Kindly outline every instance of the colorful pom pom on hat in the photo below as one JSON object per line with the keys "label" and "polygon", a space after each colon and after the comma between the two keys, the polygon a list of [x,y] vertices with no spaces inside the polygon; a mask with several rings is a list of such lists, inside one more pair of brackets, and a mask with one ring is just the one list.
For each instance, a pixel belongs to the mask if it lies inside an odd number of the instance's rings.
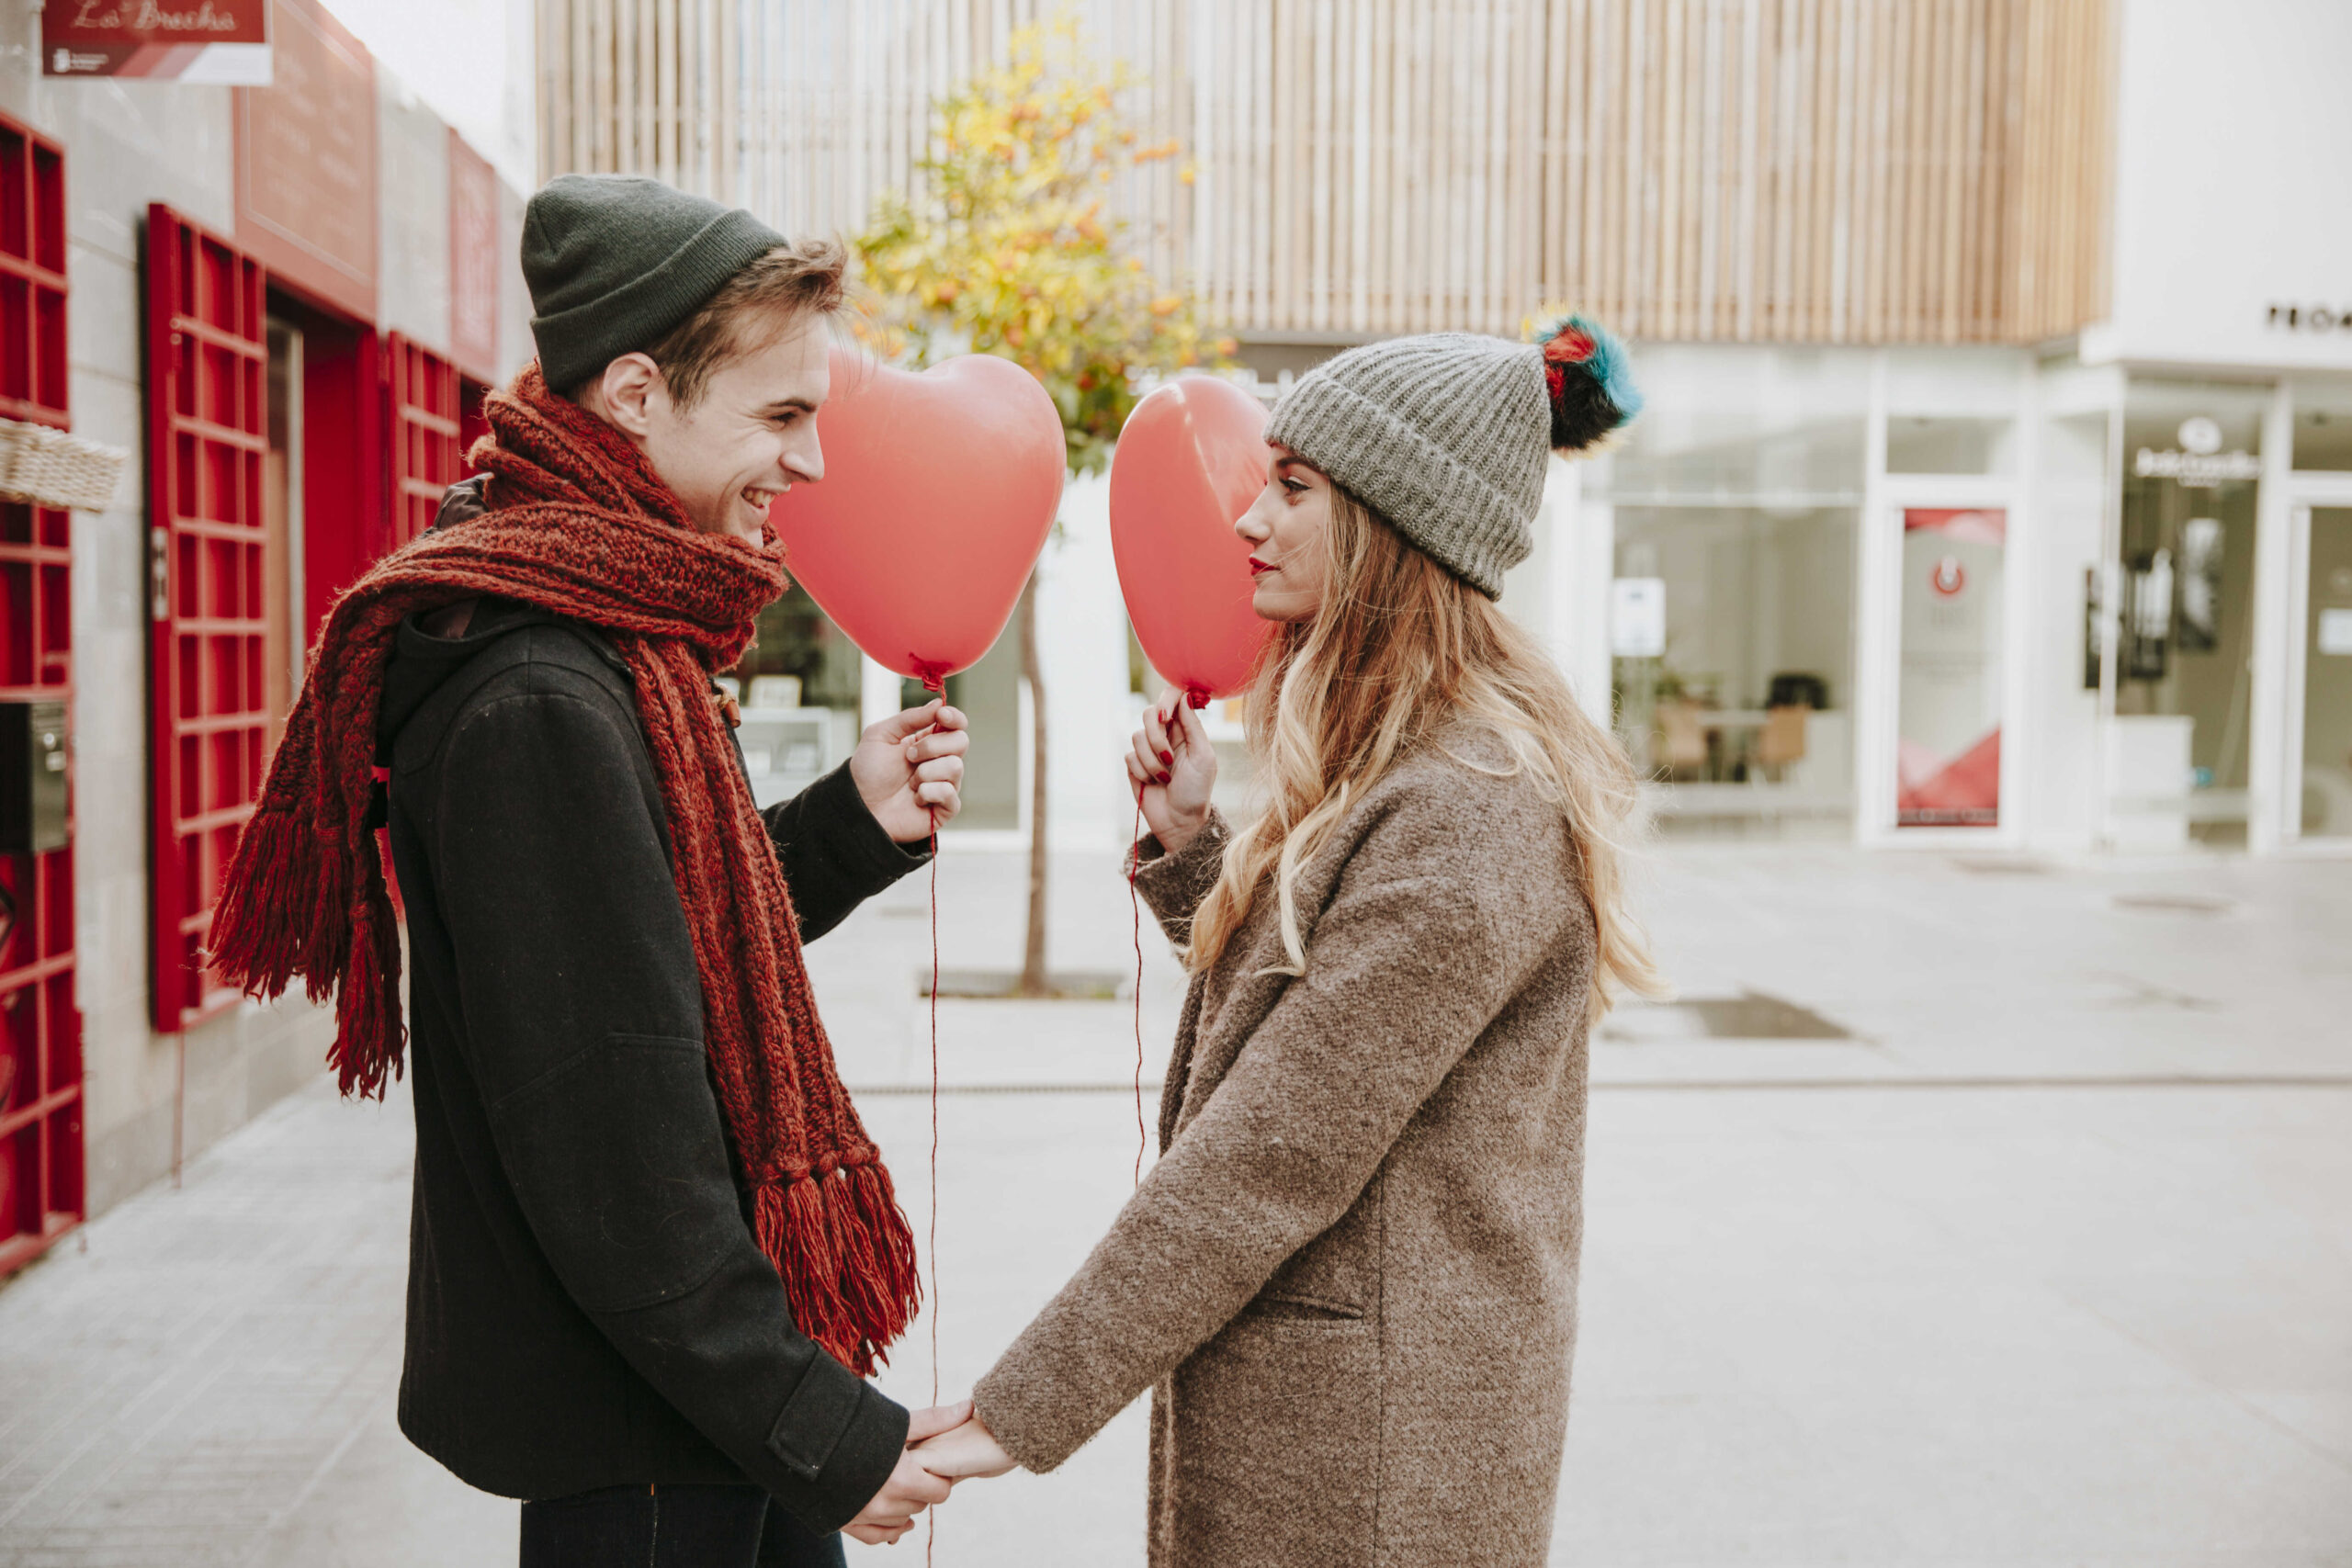
{"label": "colorful pom pom on hat", "polygon": [[1602,326],[1576,312],[1553,315],[1529,335],[1541,350],[1548,398],[1552,408],[1551,446],[1563,453],[1587,452],[1600,446],[1640,412],[1644,399],[1631,378],[1623,344]]}

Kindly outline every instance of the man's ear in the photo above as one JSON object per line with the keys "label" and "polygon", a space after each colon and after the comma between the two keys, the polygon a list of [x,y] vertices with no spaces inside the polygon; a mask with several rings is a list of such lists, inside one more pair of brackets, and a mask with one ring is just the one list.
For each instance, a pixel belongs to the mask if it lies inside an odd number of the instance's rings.
{"label": "man's ear", "polygon": [[590,409],[633,440],[641,441],[649,435],[655,400],[667,401],[667,386],[659,366],[647,355],[634,351],[610,361],[594,385]]}

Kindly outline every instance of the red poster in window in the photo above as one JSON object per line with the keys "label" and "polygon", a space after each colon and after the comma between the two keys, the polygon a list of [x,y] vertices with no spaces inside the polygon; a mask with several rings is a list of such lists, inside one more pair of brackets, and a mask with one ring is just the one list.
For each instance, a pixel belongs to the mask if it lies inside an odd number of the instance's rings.
{"label": "red poster in window", "polygon": [[157,1030],[175,1033],[238,999],[205,969],[201,954],[220,883],[263,783],[269,726],[264,465],[266,451],[265,273],[257,259],[159,204],[150,208],[146,288],[151,652],[153,1011]]}
{"label": "red poster in window", "polygon": [[1912,509],[1903,513],[1900,671],[1897,736],[1897,824],[1905,827],[1995,827],[1998,823],[2003,687],[2001,651],[2004,638],[2006,513],[2000,509]]}
{"label": "red poster in window", "polygon": [[273,283],[292,286],[320,304],[367,322],[375,320],[379,261],[377,109],[372,56],[314,0],[274,0],[276,75],[272,86],[238,90],[234,108],[236,243],[271,270]]}
{"label": "red poster in window", "polygon": [[267,85],[271,79],[268,0],[49,0],[42,11],[42,67],[44,75],[130,77],[220,85]]}
{"label": "red poster in window", "polygon": [[466,375],[485,382],[497,381],[501,248],[499,242],[499,181],[492,167],[452,129],[448,132],[450,159],[449,189],[451,251],[450,358]]}
{"label": "red poster in window", "polygon": [[[69,847],[0,856],[0,1277],[28,1261],[80,1220],[85,1211],[82,1020],[75,1002],[74,852]],[[67,299],[64,153],[56,143],[0,115],[0,416],[58,429],[69,428],[66,369]],[[70,517],[64,510],[0,500],[0,703],[16,705],[17,723],[70,717],[73,705]],[[70,817],[73,782],[70,749],[56,754],[66,765]]]}

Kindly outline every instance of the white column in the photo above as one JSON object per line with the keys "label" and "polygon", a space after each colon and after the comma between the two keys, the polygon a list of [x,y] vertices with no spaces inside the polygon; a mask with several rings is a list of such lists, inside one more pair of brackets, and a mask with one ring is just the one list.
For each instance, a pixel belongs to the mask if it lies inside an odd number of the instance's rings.
{"label": "white column", "polygon": [[1106,475],[1071,479],[1060,504],[1060,527],[1041,562],[1038,627],[1040,661],[1046,691],[1052,847],[1095,849],[1124,844],[1132,820],[1120,758],[1129,727],[1127,626],[1110,536]]}
{"label": "white column", "polygon": [[901,710],[901,676],[871,658],[861,656],[860,725],[867,726]]}
{"label": "white column", "polygon": [[2289,384],[2277,387],[2263,423],[2249,656],[2251,706],[2248,762],[2248,849],[2254,853],[2276,853],[2300,829],[2301,757],[2289,751],[2299,727],[2288,708],[2296,641],[2305,636],[2293,589],[2298,570],[2291,484],[2292,398]]}

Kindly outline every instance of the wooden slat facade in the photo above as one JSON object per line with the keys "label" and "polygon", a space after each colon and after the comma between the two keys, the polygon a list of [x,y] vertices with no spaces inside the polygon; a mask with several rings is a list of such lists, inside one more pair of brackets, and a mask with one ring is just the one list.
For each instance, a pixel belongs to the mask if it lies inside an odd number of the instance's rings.
{"label": "wooden slat facade", "polygon": [[[1128,105],[1147,140],[1182,138],[1196,172],[1188,186],[1172,161],[1136,169],[1117,197],[1157,272],[1190,281],[1244,335],[1312,340],[1453,328],[1510,333],[1544,301],[1574,301],[1642,339],[1797,343],[2030,343],[2064,335],[2105,310],[2114,41],[2111,0],[1096,0],[1079,8],[1097,53],[1126,59],[1148,78]],[[786,231],[856,231],[881,191],[911,184],[932,133],[928,104],[1055,6],[1040,0],[539,0],[541,173],[613,169],[650,174],[749,207]]]}

